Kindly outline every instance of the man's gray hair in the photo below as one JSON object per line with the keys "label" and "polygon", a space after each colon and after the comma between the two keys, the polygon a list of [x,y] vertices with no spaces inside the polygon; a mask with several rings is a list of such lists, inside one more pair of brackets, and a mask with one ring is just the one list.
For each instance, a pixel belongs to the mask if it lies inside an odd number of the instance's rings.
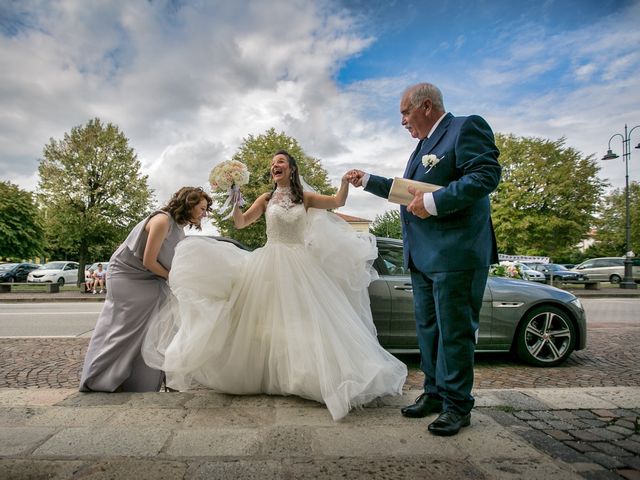
{"label": "man's gray hair", "polygon": [[434,109],[444,112],[445,111],[442,93],[435,85],[428,83],[420,83],[409,87],[406,91],[409,96],[409,101],[414,108],[419,106],[427,99],[431,100]]}

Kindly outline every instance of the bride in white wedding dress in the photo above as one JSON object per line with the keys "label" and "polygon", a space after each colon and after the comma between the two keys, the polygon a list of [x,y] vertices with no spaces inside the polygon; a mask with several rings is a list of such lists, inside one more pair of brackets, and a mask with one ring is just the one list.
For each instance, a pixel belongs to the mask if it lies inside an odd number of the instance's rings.
{"label": "bride in white wedding dress", "polygon": [[245,252],[230,244],[200,237],[188,237],[177,246],[169,279],[174,298],[148,332],[143,351],[146,363],[166,372],[168,386],[182,390],[200,384],[222,393],[294,395],[324,403],[335,421],[344,417],[352,407],[363,405],[380,396],[401,394],[407,371],[406,366],[379,346],[371,316],[367,287],[376,272],[370,267],[378,252],[372,235],[359,235],[339,217],[323,210],[344,206],[348,192],[348,173],[343,177],[340,189],[334,197],[303,191],[295,160],[284,150],[272,157],[271,172],[276,188],[258,198],[244,213],[236,206],[232,214],[236,228],[247,227],[265,213],[268,239],[265,246],[252,252]]}

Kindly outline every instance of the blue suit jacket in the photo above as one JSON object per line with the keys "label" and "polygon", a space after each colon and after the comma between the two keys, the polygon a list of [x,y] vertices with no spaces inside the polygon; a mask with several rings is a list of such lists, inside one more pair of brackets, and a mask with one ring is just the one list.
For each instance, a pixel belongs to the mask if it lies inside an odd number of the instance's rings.
{"label": "blue suit jacket", "polygon": [[[403,233],[405,267],[409,267],[409,258],[418,270],[425,272],[446,272],[482,268],[498,262],[496,241],[490,214],[489,194],[496,189],[500,180],[501,168],[497,160],[499,155],[492,130],[484,119],[478,116],[455,117],[448,112],[430,137],[420,142],[408,162],[404,177],[444,186],[433,194],[438,215],[422,219],[406,211],[406,207],[401,206],[401,218]],[[371,174],[365,190],[387,199],[393,180]],[[422,157],[427,154],[434,154],[442,160],[427,173],[427,169],[422,163]]]}

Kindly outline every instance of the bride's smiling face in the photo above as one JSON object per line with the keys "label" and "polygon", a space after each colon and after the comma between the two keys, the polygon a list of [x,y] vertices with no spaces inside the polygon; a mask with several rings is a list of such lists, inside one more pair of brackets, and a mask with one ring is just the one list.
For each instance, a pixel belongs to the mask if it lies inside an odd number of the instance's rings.
{"label": "bride's smiling face", "polygon": [[277,183],[287,184],[290,182],[291,168],[288,160],[286,156],[282,154],[279,154],[274,156],[271,162],[271,166],[270,170],[273,180]]}

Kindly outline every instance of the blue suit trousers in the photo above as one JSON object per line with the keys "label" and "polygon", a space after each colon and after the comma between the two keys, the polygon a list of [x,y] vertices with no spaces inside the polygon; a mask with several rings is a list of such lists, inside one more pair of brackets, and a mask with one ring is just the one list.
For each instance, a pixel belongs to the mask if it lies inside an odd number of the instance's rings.
{"label": "blue suit trousers", "polygon": [[421,368],[425,375],[424,391],[431,396],[443,399],[443,410],[466,414],[470,412],[474,404],[474,399],[471,393],[474,375],[474,354],[481,306],[489,268],[447,272],[421,272],[413,267],[411,273],[414,297],[417,334],[421,356]]}

